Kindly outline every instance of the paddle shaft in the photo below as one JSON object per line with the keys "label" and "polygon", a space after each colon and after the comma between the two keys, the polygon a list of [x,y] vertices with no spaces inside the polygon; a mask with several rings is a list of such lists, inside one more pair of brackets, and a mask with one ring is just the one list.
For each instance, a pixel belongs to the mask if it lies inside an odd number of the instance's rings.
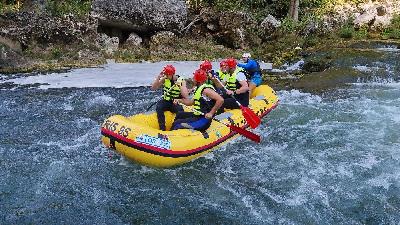
{"label": "paddle shaft", "polygon": [[[247,130],[240,127],[235,126],[230,124],[223,123],[223,122],[213,117],[212,120],[217,121],[217,122],[226,126],[230,128],[232,132],[233,131],[234,131],[243,136],[249,139],[258,143],[260,143],[261,139],[260,136]],[[193,108],[189,108],[189,107],[181,103],[178,103],[181,105],[187,108],[188,108],[194,112],[196,112],[202,115],[206,115],[204,113]]]}
{"label": "paddle shaft", "polygon": [[[241,110],[243,115],[250,127],[254,129],[255,128],[261,123],[261,119],[259,118],[257,114],[256,114],[249,108],[244,106],[235,98],[233,94],[231,96],[236,102],[239,106]],[[222,83],[217,76],[214,76],[215,78],[223,88],[227,91],[227,89]]]}
{"label": "paddle shaft", "polygon": [[[226,92],[228,90],[220,80],[218,76],[219,75],[213,77],[215,77],[215,78],[218,82],[224,89]],[[231,96],[236,102],[241,108],[242,106],[242,105],[234,96],[234,94],[231,95]]]}

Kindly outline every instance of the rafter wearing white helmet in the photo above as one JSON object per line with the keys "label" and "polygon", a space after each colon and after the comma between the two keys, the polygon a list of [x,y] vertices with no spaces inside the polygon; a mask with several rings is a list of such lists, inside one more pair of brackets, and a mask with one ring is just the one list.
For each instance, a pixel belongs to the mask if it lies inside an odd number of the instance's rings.
{"label": "rafter wearing white helmet", "polygon": [[242,58],[250,58],[251,56],[251,54],[249,53],[243,53]]}

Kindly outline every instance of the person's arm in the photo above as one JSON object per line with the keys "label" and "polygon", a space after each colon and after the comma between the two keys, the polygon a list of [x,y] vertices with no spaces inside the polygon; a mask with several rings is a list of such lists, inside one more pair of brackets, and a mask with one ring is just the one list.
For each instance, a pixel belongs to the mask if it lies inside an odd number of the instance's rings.
{"label": "person's arm", "polygon": [[180,86],[181,94],[182,98],[187,99],[189,99],[189,92],[187,88],[185,80],[181,79],[183,80],[179,82],[181,83]]}
{"label": "person's arm", "polygon": [[211,119],[217,111],[222,105],[224,101],[224,99],[216,92],[212,89],[211,88],[207,88],[203,90],[203,94],[212,99],[215,100],[215,103],[211,110],[207,113],[206,112],[205,116],[207,119]]}
{"label": "person's arm", "polygon": [[161,87],[164,82],[166,78],[162,72],[161,72],[156,78],[152,84],[151,89],[151,90],[155,91],[153,90],[156,90]]}
{"label": "person's arm", "polygon": [[174,99],[173,103],[176,104],[181,104],[181,103],[185,105],[190,106],[194,104],[194,100],[192,99],[187,98],[184,98],[180,99]]}
{"label": "person's arm", "polygon": [[220,81],[218,77],[217,76],[219,75],[211,77],[212,82],[214,83],[215,87],[220,88],[224,88],[224,87],[221,80]]}
{"label": "person's arm", "polygon": [[254,64],[255,62],[254,60],[250,60],[246,63],[239,63],[237,66],[242,68],[246,70],[250,70],[250,69],[254,68]]}
{"label": "person's arm", "polygon": [[241,85],[242,86],[233,93],[237,94],[241,94],[246,92],[249,91],[249,88],[246,77],[245,76],[241,71],[239,74],[238,72],[237,79]]}

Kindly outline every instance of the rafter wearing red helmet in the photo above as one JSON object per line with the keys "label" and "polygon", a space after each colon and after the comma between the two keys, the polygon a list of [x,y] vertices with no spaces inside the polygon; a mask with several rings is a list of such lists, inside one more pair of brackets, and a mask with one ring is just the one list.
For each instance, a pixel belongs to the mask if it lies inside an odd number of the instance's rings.
{"label": "rafter wearing red helmet", "polygon": [[211,123],[211,120],[214,116],[223,103],[223,98],[217,93],[212,85],[206,83],[207,79],[207,75],[205,71],[201,69],[199,69],[194,72],[193,79],[196,85],[196,89],[193,96],[193,99],[176,99],[174,102],[177,104],[184,104],[188,106],[194,105],[194,112],[180,112],[177,116],[173,124],[172,129],[193,129],[202,131],[207,130]]}
{"label": "rafter wearing red helmet", "polygon": [[222,60],[220,63],[220,69],[216,72],[220,81],[224,80],[228,73],[228,65],[226,60]]}
{"label": "rafter wearing red helmet", "polygon": [[236,59],[232,58],[226,59],[227,68],[227,72],[223,79],[221,79],[218,83],[217,87],[225,89],[227,93],[223,96],[224,100],[223,108],[228,109],[237,109],[241,106],[237,104],[236,100],[243,106],[247,107],[249,104],[249,88],[245,74],[243,69],[237,67],[237,63]]}
{"label": "rafter wearing red helmet", "polygon": [[180,76],[175,74],[176,70],[173,65],[166,65],[156,78],[154,82],[152,83],[151,90],[156,90],[163,86],[163,95],[161,99],[157,103],[156,107],[157,117],[159,125],[160,130],[166,131],[165,116],[164,111],[169,111],[173,113],[177,113],[183,110],[182,106],[173,104],[173,100],[179,98],[187,99],[189,96],[185,80]]}
{"label": "rafter wearing red helmet", "polygon": [[215,76],[217,76],[216,72],[212,69],[212,65],[210,61],[206,60],[200,64],[200,69],[204,70],[205,71],[207,75],[207,79],[206,83],[214,86],[214,87],[216,86],[215,81]]}

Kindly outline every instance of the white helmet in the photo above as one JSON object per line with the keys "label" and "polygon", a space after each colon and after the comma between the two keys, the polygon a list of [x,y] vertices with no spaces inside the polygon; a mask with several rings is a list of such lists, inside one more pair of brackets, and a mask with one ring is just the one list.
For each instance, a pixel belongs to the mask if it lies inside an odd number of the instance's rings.
{"label": "white helmet", "polygon": [[251,56],[251,54],[249,53],[243,53],[242,57],[245,58],[250,58]]}

